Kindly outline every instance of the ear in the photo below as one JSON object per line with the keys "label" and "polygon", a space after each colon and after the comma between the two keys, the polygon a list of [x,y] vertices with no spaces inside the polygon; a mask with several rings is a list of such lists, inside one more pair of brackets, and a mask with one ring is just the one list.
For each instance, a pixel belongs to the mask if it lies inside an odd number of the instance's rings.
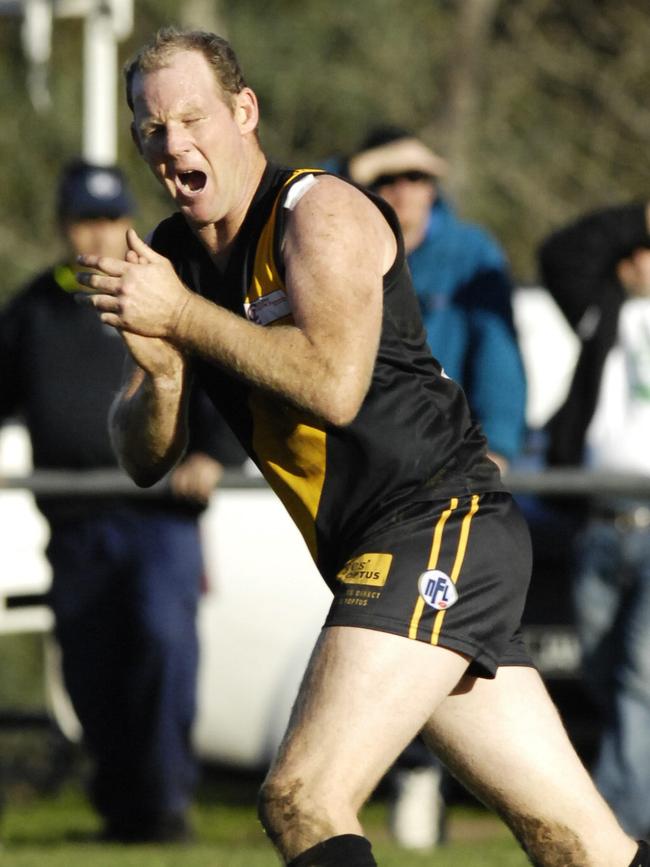
{"label": "ear", "polygon": [[140,155],[142,156],[143,152],[142,148],[137,131],[137,129],[134,121],[132,121],[130,125],[130,131],[131,137]]}
{"label": "ear", "polygon": [[234,117],[239,127],[242,134],[253,133],[257,128],[259,121],[259,109],[256,95],[252,89],[245,87],[235,96]]}

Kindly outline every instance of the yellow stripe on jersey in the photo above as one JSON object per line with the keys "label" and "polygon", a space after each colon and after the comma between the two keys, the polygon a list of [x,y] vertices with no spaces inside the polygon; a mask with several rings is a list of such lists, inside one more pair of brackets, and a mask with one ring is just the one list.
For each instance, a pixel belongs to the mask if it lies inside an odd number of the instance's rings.
{"label": "yellow stripe on jersey", "polygon": [[[456,584],[460,573],[467,548],[471,521],[473,517],[479,509],[479,495],[472,495],[470,507],[462,522],[458,546],[454,563],[450,577],[453,583]],[[431,639],[432,645],[437,645],[442,627],[446,610],[440,610],[436,616],[434,622]]]}
{"label": "yellow stripe on jersey", "polygon": [[[279,274],[274,255],[274,248],[277,213],[282,192],[295,180],[302,175],[318,173],[318,170],[306,169],[300,169],[293,172],[284,183],[273,206],[271,214],[261,233],[257,244],[253,274],[251,282],[244,300],[246,306],[250,305],[275,291],[280,290],[284,291],[284,284]],[[273,324],[285,324],[293,321],[292,316],[289,314],[276,320]]]}
{"label": "yellow stripe on jersey", "polygon": [[[458,507],[458,499],[452,497],[449,508],[442,512],[435,527],[427,569],[429,570],[436,569],[441,547],[443,531],[446,523],[451,514]],[[424,599],[419,595],[414,610],[410,623],[408,636],[412,639],[416,639],[420,621],[425,605]]]}
{"label": "yellow stripe on jersey", "polygon": [[300,419],[305,415],[287,404],[280,410],[271,397],[257,390],[249,398],[249,404],[253,419],[253,447],[260,462],[261,471],[282,502],[305,539],[312,556],[316,560],[317,550],[315,523],[325,479],[326,467],[326,434],[324,429],[306,424]]}
{"label": "yellow stripe on jersey", "polygon": [[[252,444],[264,476],[281,500],[302,534],[314,559],[318,556],[315,524],[326,475],[326,433],[316,420],[309,424],[305,423],[305,414],[287,404],[280,408],[277,401],[254,389],[248,399],[253,422]],[[274,248],[278,203],[283,190],[299,176],[316,172],[316,170],[302,170],[294,171],[284,184],[258,242],[252,279],[245,298],[245,305],[264,305],[274,301],[282,309],[277,300],[286,290],[274,256]],[[266,327],[294,323],[290,312],[269,320]],[[273,293],[275,298],[264,301]]]}

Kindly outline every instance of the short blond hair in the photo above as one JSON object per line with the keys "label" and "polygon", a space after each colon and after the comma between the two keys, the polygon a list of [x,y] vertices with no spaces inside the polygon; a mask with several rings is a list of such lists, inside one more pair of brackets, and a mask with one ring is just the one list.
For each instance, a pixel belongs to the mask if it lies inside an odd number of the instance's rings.
{"label": "short blond hair", "polygon": [[246,85],[242,71],[234,51],[228,41],[214,33],[198,30],[182,30],[172,27],[165,27],[158,30],[150,41],[143,46],[125,65],[124,72],[127,102],[132,112],[134,108],[132,90],[133,79],[138,72],[151,72],[168,66],[171,56],[180,51],[197,51],[203,55],[212,68],[219,86],[232,105],[232,98],[242,90]]}

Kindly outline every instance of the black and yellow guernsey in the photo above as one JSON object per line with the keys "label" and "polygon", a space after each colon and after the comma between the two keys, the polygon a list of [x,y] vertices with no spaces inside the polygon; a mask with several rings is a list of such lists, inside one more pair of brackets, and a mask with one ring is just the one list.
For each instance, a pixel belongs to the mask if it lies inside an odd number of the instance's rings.
{"label": "black and yellow guernsey", "polygon": [[[382,200],[370,195],[390,223],[398,241],[398,254],[385,278],[382,333],[370,388],[355,420],[346,427],[334,427],[271,392],[253,386],[215,364],[196,357],[195,374],[297,524],[323,576],[331,585],[353,546],[387,524],[400,525],[412,503],[503,489],[495,465],[485,457],[486,443],[481,431],[472,423],[464,394],[458,385],[446,377],[427,346],[418,304],[411,282],[398,223],[393,211]],[[152,246],[171,260],[180,278],[192,290],[264,328],[293,322],[284,283],[281,243],[287,213],[286,200],[292,186],[318,170],[293,170],[270,164],[267,168],[236,240],[225,274],[218,270],[179,213],[162,222],[152,236]]]}

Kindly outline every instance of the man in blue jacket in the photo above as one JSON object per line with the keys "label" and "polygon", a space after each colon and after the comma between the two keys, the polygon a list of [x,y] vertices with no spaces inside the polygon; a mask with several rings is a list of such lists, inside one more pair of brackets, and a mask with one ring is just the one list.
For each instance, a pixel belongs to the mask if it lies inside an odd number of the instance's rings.
{"label": "man in blue jacket", "polygon": [[[504,253],[494,239],[481,227],[460,220],[440,193],[439,181],[447,172],[447,163],[408,131],[394,127],[380,127],[370,133],[358,153],[349,160],[347,171],[351,179],[381,195],[394,209],[400,221],[413,282],[421,307],[429,345],[448,375],[463,387],[475,419],[479,421],[488,440],[490,455],[503,471],[522,447],[525,430],[526,381],[513,320],[511,279]],[[391,814],[392,834],[405,848],[429,849],[444,839],[444,804],[440,792],[441,770],[419,740],[414,742],[401,756],[391,775],[395,790]]]}
{"label": "man in blue jacket", "polygon": [[382,127],[370,133],[360,151],[350,159],[348,169],[351,179],[377,192],[394,208],[400,220],[414,284],[421,306],[429,344],[448,375],[463,387],[474,415],[486,435],[493,458],[504,469],[521,448],[525,429],[526,382],[512,314],[512,284],[505,256],[498,244],[483,228],[460,220],[440,193],[439,181],[447,172],[447,163],[407,131],[391,127]]}

